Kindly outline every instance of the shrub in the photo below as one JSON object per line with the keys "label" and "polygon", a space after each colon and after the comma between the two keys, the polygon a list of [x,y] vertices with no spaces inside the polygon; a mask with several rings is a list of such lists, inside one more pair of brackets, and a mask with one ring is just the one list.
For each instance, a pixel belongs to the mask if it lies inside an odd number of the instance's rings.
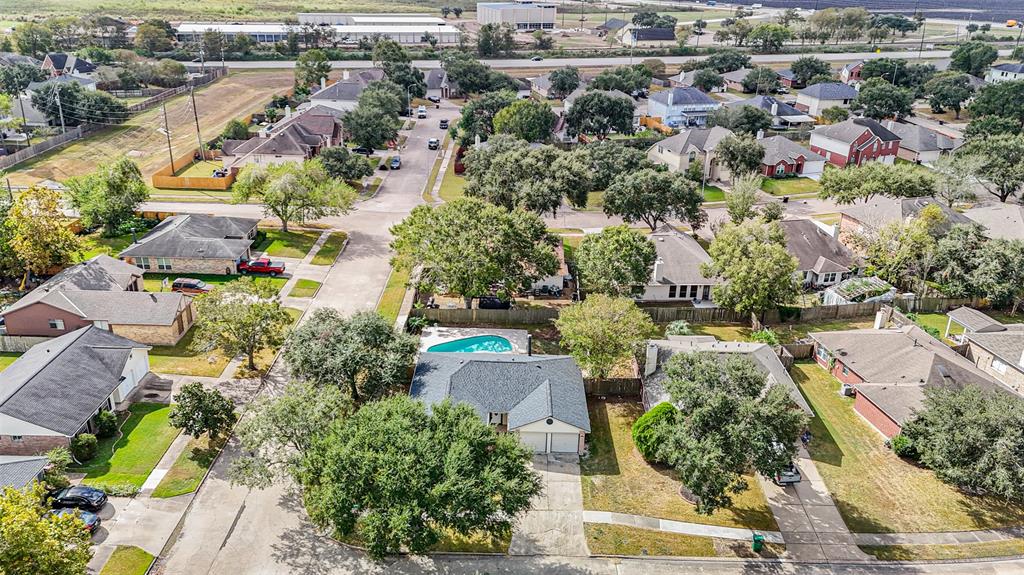
{"label": "shrub", "polygon": [[779,345],[779,340],[777,334],[772,330],[768,328],[764,328],[764,329],[752,332],[750,336],[751,341],[768,344],[774,346]]}
{"label": "shrub", "polygon": [[909,458],[913,459],[917,457],[917,453],[912,441],[910,438],[903,434],[899,434],[890,439],[890,445],[893,452],[898,456],[902,458]]}
{"label": "shrub", "polygon": [[58,489],[67,487],[70,483],[66,475],[67,468],[73,461],[70,451],[64,447],[56,447],[47,452],[48,464],[44,470],[43,475],[43,480],[49,488]]}
{"label": "shrub", "polygon": [[92,434],[85,433],[77,436],[72,439],[70,444],[71,452],[77,462],[84,462],[92,459],[97,455],[98,447],[98,442],[96,436]]}
{"label": "shrub", "polygon": [[134,484],[126,482],[122,482],[118,483],[93,483],[88,486],[104,491],[107,495],[117,497],[130,497],[135,495],[140,491],[140,487]]}
{"label": "shrub", "polygon": [[646,461],[654,463],[662,462],[658,456],[658,449],[660,445],[662,429],[672,422],[677,412],[676,408],[668,402],[662,402],[655,406],[649,411],[638,418],[632,428],[632,435],[635,445]]}
{"label": "shrub", "polygon": [[689,324],[686,320],[678,320],[670,323],[666,329],[666,335],[671,335],[684,336],[693,335],[693,331]]}
{"label": "shrub", "polygon": [[96,417],[96,421],[97,431],[96,436],[99,438],[106,438],[111,437],[116,434],[118,425],[118,418],[112,411],[102,410]]}

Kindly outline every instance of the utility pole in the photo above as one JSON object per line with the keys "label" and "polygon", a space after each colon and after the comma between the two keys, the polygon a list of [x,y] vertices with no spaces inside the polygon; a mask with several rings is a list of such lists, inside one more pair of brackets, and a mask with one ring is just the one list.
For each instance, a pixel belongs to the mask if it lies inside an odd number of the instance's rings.
{"label": "utility pole", "polygon": [[198,148],[198,152],[201,160],[205,160],[205,156],[203,152],[203,146],[195,99],[194,96],[194,85],[190,89],[191,106],[193,110],[195,122]]}
{"label": "utility pole", "polygon": [[27,145],[31,147],[31,132],[26,128],[27,124],[27,119],[24,107],[24,100],[22,97],[22,93],[18,93],[18,99],[22,115],[23,122],[22,129],[23,133],[25,133],[27,137]]}
{"label": "utility pole", "polygon": [[925,39],[926,20],[922,20],[921,24],[922,32],[921,40],[919,48],[918,59],[920,60],[922,57],[923,50]]}
{"label": "utility pole", "polygon": [[199,54],[201,66],[201,74],[205,74],[205,59],[203,46],[201,41],[199,47]]}
{"label": "utility pole", "polygon": [[62,134],[66,132],[65,120],[63,114],[62,109],[59,92],[59,86],[54,85],[54,92],[57,106],[58,106],[59,115],[61,124]]}
{"label": "utility pole", "polygon": [[171,139],[169,127],[166,110],[166,105],[162,102],[162,109],[164,125],[164,132],[166,136],[172,176],[175,172],[174,161],[174,157],[171,143]]}

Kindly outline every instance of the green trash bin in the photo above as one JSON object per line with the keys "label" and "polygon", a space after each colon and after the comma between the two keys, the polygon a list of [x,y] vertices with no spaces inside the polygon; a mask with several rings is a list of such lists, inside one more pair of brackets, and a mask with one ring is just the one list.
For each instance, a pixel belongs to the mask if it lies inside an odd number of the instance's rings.
{"label": "green trash bin", "polygon": [[752,539],[752,551],[760,553],[764,546],[765,540],[765,536],[758,533],[754,533]]}

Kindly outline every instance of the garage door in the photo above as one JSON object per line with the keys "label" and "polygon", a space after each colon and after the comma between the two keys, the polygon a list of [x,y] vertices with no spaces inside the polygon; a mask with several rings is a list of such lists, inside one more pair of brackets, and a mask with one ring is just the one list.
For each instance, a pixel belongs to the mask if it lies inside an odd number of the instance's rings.
{"label": "garage door", "polygon": [[551,433],[551,452],[562,453],[578,453],[578,447],[579,435],[575,433]]}
{"label": "garage door", "polygon": [[546,452],[546,448],[547,434],[538,432],[523,432],[519,434],[520,436],[520,441],[526,446],[535,452],[542,453]]}

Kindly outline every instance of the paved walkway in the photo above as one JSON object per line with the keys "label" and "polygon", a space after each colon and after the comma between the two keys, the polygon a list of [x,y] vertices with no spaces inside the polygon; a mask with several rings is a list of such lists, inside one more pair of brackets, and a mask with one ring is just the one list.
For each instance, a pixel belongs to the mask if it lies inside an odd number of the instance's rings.
{"label": "paved walkway", "polygon": [[541,475],[543,492],[535,498],[531,510],[520,521],[513,534],[509,550],[509,555],[537,555],[588,556],[589,552],[583,529],[583,507],[578,456],[565,454],[535,455],[532,468]]}
{"label": "paved walkway", "polygon": [[[751,541],[755,531],[749,529],[727,527],[687,522],[612,512],[587,510],[583,512],[583,521],[587,523],[601,523],[619,525],[682,534],[726,539]],[[765,536],[766,540],[773,543],[785,543],[781,533],[774,531],[756,531]]]}
{"label": "paved walkway", "polygon": [[947,544],[965,544],[1000,541],[1024,538],[1024,527],[1010,527],[1010,528],[970,531],[944,532],[912,533],[854,533],[853,538],[858,545],[876,546],[883,545],[924,545]]}
{"label": "paved walkway", "polygon": [[438,171],[437,177],[431,190],[430,191],[433,204],[442,202],[440,191],[447,168],[448,164],[452,159],[453,153],[456,147],[456,143],[453,140],[445,149],[445,153]]}

